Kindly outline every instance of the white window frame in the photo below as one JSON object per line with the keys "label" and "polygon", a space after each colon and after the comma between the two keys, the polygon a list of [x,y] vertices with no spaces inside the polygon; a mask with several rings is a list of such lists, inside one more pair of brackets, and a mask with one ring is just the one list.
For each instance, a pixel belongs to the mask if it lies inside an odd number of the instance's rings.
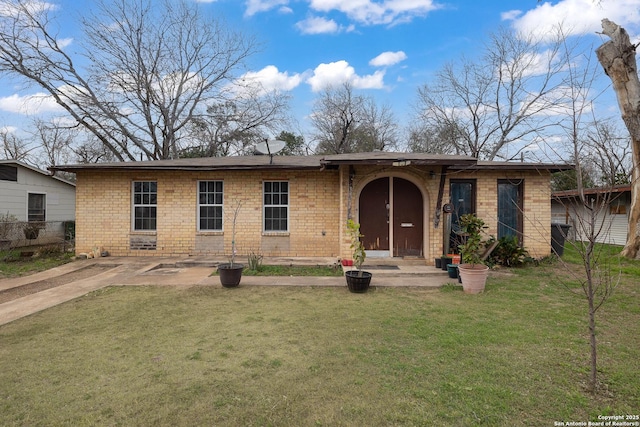
{"label": "white window frame", "polygon": [[[224,232],[224,180],[199,180],[197,183],[197,230],[203,232]],[[210,229],[201,227],[201,207],[221,207],[221,225],[219,229]],[[215,183],[214,184],[220,183],[222,186],[220,193],[222,197],[220,203],[201,203],[201,183]],[[219,193],[214,189],[214,193],[207,192],[207,194],[214,194]]]}
{"label": "white window frame", "polygon": [[[288,233],[290,228],[290,182],[285,180],[272,180],[268,181],[263,181],[263,192],[262,196],[263,208],[263,220],[262,222],[263,232],[269,234],[279,234]],[[286,208],[286,230],[268,230],[266,226],[267,224],[267,208],[282,208]],[[286,193],[281,191],[275,192],[271,191],[268,193],[272,196],[277,194],[280,199],[283,194],[286,194],[287,202],[288,203],[271,203],[267,204],[265,198],[266,200],[267,193],[266,188],[268,183],[277,183],[279,184],[286,183],[287,187]]]}
{"label": "white window frame", "polygon": [[[158,206],[157,202],[158,194],[158,184],[156,180],[137,180],[132,182],[131,186],[132,196],[131,227],[133,231],[140,232],[148,232],[152,233],[157,231],[158,211]],[[152,207],[155,208],[155,227],[152,229],[136,228],[136,208],[139,207],[144,208],[148,208]],[[155,194],[155,203],[144,203],[144,199],[140,203],[136,203],[136,190],[135,188],[138,183],[143,185],[146,183],[152,183],[156,185],[155,192],[156,193],[151,192],[145,193],[151,195],[151,194]],[[143,197],[145,194],[144,190],[140,193]]]}

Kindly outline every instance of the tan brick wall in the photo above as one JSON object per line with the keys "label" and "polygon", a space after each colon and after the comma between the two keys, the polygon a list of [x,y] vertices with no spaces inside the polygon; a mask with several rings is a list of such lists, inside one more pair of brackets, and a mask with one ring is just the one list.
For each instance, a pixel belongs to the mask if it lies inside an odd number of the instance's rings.
{"label": "tan brick wall", "polygon": [[[231,204],[238,200],[243,202],[237,221],[236,238],[238,253],[245,256],[249,251],[259,251],[268,256],[338,256],[339,212],[337,189],[339,178],[337,172],[323,171],[306,171],[260,172],[227,171],[223,172],[146,172],[142,173],[110,172],[79,172],[77,179],[77,252],[88,252],[95,247],[102,248],[117,256],[144,256],[206,253],[225,255],[231,253],[232,225],[229,215]],[[289,233],[268,235],[262,232],[262,183],[265,179],[289,181],[290,189],[289,214]],[[225,231],[209,233],[197,231],[197,180],[224,180]],[[157,181],[158,197],[157,231],[153,233],[131,231],[131,182],[140,180]],[[129,245],[131,236],[155,236],[157,243],[156,251],[130,250]],[[220,250],[220,235],[224,249]]]}
{"label": "tan brick wall", "polygon": [[[231,222],[228,216],[232,202],[240,199],[243,205],[239,215],[236,240],[239,254],[244,256],[251,251],[258,251],[267,256],[319,256],[351,258],[350,242],[346,233],[346,222],[350,211],[354,219],[358,218],[358,194],[371,178],[393,175],[410,180],[421,188],[425,201],[424,229],[425,257],[427,265],[443,252],[444,214],[437,229],[433,227],[440,179],[440,167],[413,168],[356,167],[351,194],[349,190],[349,167],[344,166],[338,171],[236,171],[214,172],[79,172],[77,177],[76,230],[76,252],[88,252],[95,247],[102,248],[117,256],[160,256],[194,254],[228,255],[231,251]],[[524,179],[524,245],[533,257],[544,257],[550,253],[550,186],[548,173],[500,171],[450,172],[445,183],[443,204],[449,201],[449,178],[477,180],[477,213],[488,223],[488,234],[497,234],[497,179]],[[262,232],[262,183],[266,180],[281,180],[290,182],[289,233],[269,235]],[[225,223],[223,232],[197,232],[197,180],[224,180]],[[158,182],[158,216],[157,233],[131,232],[131,199],[132,181],[151,180]],[[130,250],[131,236],[155,238],[158,248],[154,251]]]}
{"label": "tan brick wall", "polygon": [[[524,180],[523,221],[523,245],[533,257],[540,258],[550,254],[551,217],[550,186],[550,173],[535,171],[478,171],[473,172],[450,174],[449,178],[460,179],[475,179],[477,192],[477,215],[484,220],[488,226],[487,234],[497,236],[497,184],[499,179]],[[449,181],[447,180],[444,199],[446,203],[449,199]]]}
{"label": "tan brick wall", "polygon": [[[487,236],[497,235],[497,185],[499,179],[524,179],[523,224],[523,244],[532,257],[539,258],[550,255],[550,226],[551,222],[550,201],[550,176],[547,172],[531,171],[482,171],[469,172],[449,171],[446,178],[442,202],[443,205],[449,202],[449,179],[476,179],[477,201],[477,215],[485,220],[488,226]],[[352,217],[357,220],[358,193],[373,178],[388,176],[396,176],[408,179],[420,186],[426,199],[424,226],[426,231],[425,242],[425,263],[433,264],[433,258],[443,253],[444,244],[445,216],[441,214],[439,225],[435,228],[434,223],[440,180],[441,167],[407,168],[357,167],[353,179],[353,190],[351,195]],[[348,186],[349,176],[349,168],[344,166],[341,170],[342,194],[345,207],[349,198]],[[350,258],[350,241],[343,226],[343,237],[340,243],[342,257]],[[347,214],[345,209],[341,214],[341,223],[346,224]]]}

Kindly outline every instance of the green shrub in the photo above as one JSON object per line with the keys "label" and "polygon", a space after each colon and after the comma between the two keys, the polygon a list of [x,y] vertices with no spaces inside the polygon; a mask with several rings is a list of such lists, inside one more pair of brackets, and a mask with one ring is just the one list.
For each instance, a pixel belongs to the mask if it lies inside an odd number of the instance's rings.
{"label": "green shrub", "polygon": [[[506,236],[498,239],[498,246],[493,251],[491,255],[491,263],[509,267],[519,266],[524,264],[529,259],[529,255],[526,249],[521,246],[517,237],[515,236]],[[495,242],[495,237],[491,239]]]}

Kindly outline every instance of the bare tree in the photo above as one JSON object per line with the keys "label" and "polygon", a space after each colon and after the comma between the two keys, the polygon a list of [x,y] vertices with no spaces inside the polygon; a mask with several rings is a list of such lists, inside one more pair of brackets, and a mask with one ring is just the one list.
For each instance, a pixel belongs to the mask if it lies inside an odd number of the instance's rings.
{"label": "bare tree", "polygon": [[213,103],[207,108],[206,113],[195,117],[190,127],[190,140],[186,148],[179,153],[181,157],[225,156],[239,154],[247,154],[250,147],[288,124],[290,118],[287,116],[289,96],[284,93],[276,91],[265,92],[260,85],[252,84],[243,88],[224,101]]}
{"label": "bare tree", "polygon": [[9,159],[21,161],[25,161],[28,157],[30,150],[28,147],[26,142],[4,127],[0,131],[1,152],[4,159]]}
{"label": "bare tree", "polygon": [[587,135],[585,146],[589,151],[586,157],[587,161],[599,172],[598,180],[600,186],[608,187],[617,185],[630,184],[632,172],[632,157],[631,146],[628,135],[622,136],[619,130],[612,122],[603,121],[595,124]]}
{"label": "bare tree", "polygon": [[[80,124],[91,133],[120,160],[137,160],[140,154],[150,160],[176,157],[179,140],[202,104],[215,98],[232,79],[234,72],[254,50],[254,42],[224,27],[220,21],[208,18],[193,4],[185,1],[115,0],[99,1],[96,12],[81,21],[85,36],[77,58],[66,47],[68,41],[60,38],[55,25],[54,5],[26,0],[0,0],[0,72],[9,73],[43,89]],[[89,62],[87,66],[79,67],[80,57]]]}
{"label": "bare tree", "polygon": [[54,122],[47,122],[41,119],[34,119],[31,134],[32,140],[41,150],[41,161],[38,162],[43,168],[66,163],[70,160],[73,154],[73,144],[77,134],[77,128],[70,128]]}
{"label": "bare tree", "polygon": [[636,58],[636,46],[631,43],[628,33],[622,27],[607,19],[602,19],[603,33],[611,39],[599,47],[596,51],[597,57],[605,72],[611,79],[623,120],[631,138],[632,158],[632,168],[631,191],[632,197],[628,229],[627,241],[622,251],[622,255],[628,258],[640,259],[640,116],[640,81],[638,77]]}
{"label": "bare tree", "polygon": [[[582,67],[568,67],[566,76],[565,99],[563,106],[565,118],[561,125],[572,151],[572,156],[575,162],[576,195],[568,200],[565,206],[566,210],[572,212],[573,224],[577,229],[575,234],[583,239],[573,243],[575,249],[582,259],[581,269],[577,270],[560,260],[571,277],[571,282],[565,284],[568,290],[584,298],[586,302],[590,347],[590,361],[589,390],[595,393],[598,389],[598,373],[597,323],[596,314],[613,292],[616,284],[612,277],[609,259],[602,254],[602,246],[597,245],[610,228],[610,224],[603,213],[608,209],[612,191],[604,191],[596,198],[586,194],[584,178],[588,175],[583,169],[590,162],[588,157],[584,155],[584,142],[592,124],[593,107],[589,95],[598,75],[592,64],[591,55],[586,54],[575,59],[584,63]],[[564,45],[560,47],[569,53],[569,47]],[[579,285],[577,292],[575,285],[576,281]]]}
{"label": "bare tree", "polygon": [[452,122],[446,123],[432,127],[422,122],[418,121],[410,124],[409,129],[409,134],[408,149],[412,152],[426,152],[440,154],[450,154],[459,155],[464,154],[462,147],[464,147],[464,132],[456,123]]}
{"label": "bare tree", "polygon": [[419,87],[416,120],[427,129],[456,129],[456,137],[449,140],[455,147],[454,151],[487,160],[516,158],[527,145],[536,141],[545,130],[558,125],[562,119],[557,115],[563,113],[562,102],[565,97],[566,69],[572,65],[571,58],[572,52],[563,49],[565,40],[560,29],[553,43],[544,43],[531,37],[524,38],[510,30],[503,29],[492,35],[481,59],[475,62],[463,58],[458,64],[449,63],[437,72],[434,83]]}
{"label": "bare tree", "polygon": [[113,152],[109,150],[92,134],[85,134],[83,141],[77,141],[75,146],[73,148],[73,152],[75,156],[75,161],[81,163],[89,164],[90,163],[94,163],[113,162],[117,161]]}
{"label": "bare tree", "polygon": [[338,87],[329,87],[316,99],[311,118],[312,123],[315,129],[314,138],[317,143],[316,152],[337,154],[355,152],[362,152],[388,149],[396,146],[398,135],[398,127],[390,107],[386,106],[379,107],[372,98],[354,94],[353,86],[348,82]]}

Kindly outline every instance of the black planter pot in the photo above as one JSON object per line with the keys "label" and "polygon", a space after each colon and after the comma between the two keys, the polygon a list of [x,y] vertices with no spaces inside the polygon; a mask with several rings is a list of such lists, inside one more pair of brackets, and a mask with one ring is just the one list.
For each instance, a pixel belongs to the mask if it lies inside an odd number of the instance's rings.
{"label": "black planter pot", "polygon": [[441,256],[441,269],[445,271],[447,271],[447,266],[452,263],[452,257],[443,256],[442,258]]}
{"label": "black planter pot", "polygon": [[448,264],[447,269],[449,278],[458,278],[458,264]]}
{"label": "black planter pot", "polygon": [[346,271],[345,275],[349,291],[356,293],[363,293],[367,291],[371,282],[372,274],[368,272],[364,271],[350,270],[352,271]]}
{"label": "black planter pot", "polygon": [[237,287],[241,281],[242,273],[244,266],[243,264],[234,263],[232,268],[231,264],[220,264],[218,267],[218,271],[220,279],[222,286],[228,288]]}
{"label": "black planter pot", "polygon": [[437,268],[441,269],[441,264],[442,266],[441,261],[442,261],[441,257],[437,257],[439,258],[435,258],[435,268]]}

